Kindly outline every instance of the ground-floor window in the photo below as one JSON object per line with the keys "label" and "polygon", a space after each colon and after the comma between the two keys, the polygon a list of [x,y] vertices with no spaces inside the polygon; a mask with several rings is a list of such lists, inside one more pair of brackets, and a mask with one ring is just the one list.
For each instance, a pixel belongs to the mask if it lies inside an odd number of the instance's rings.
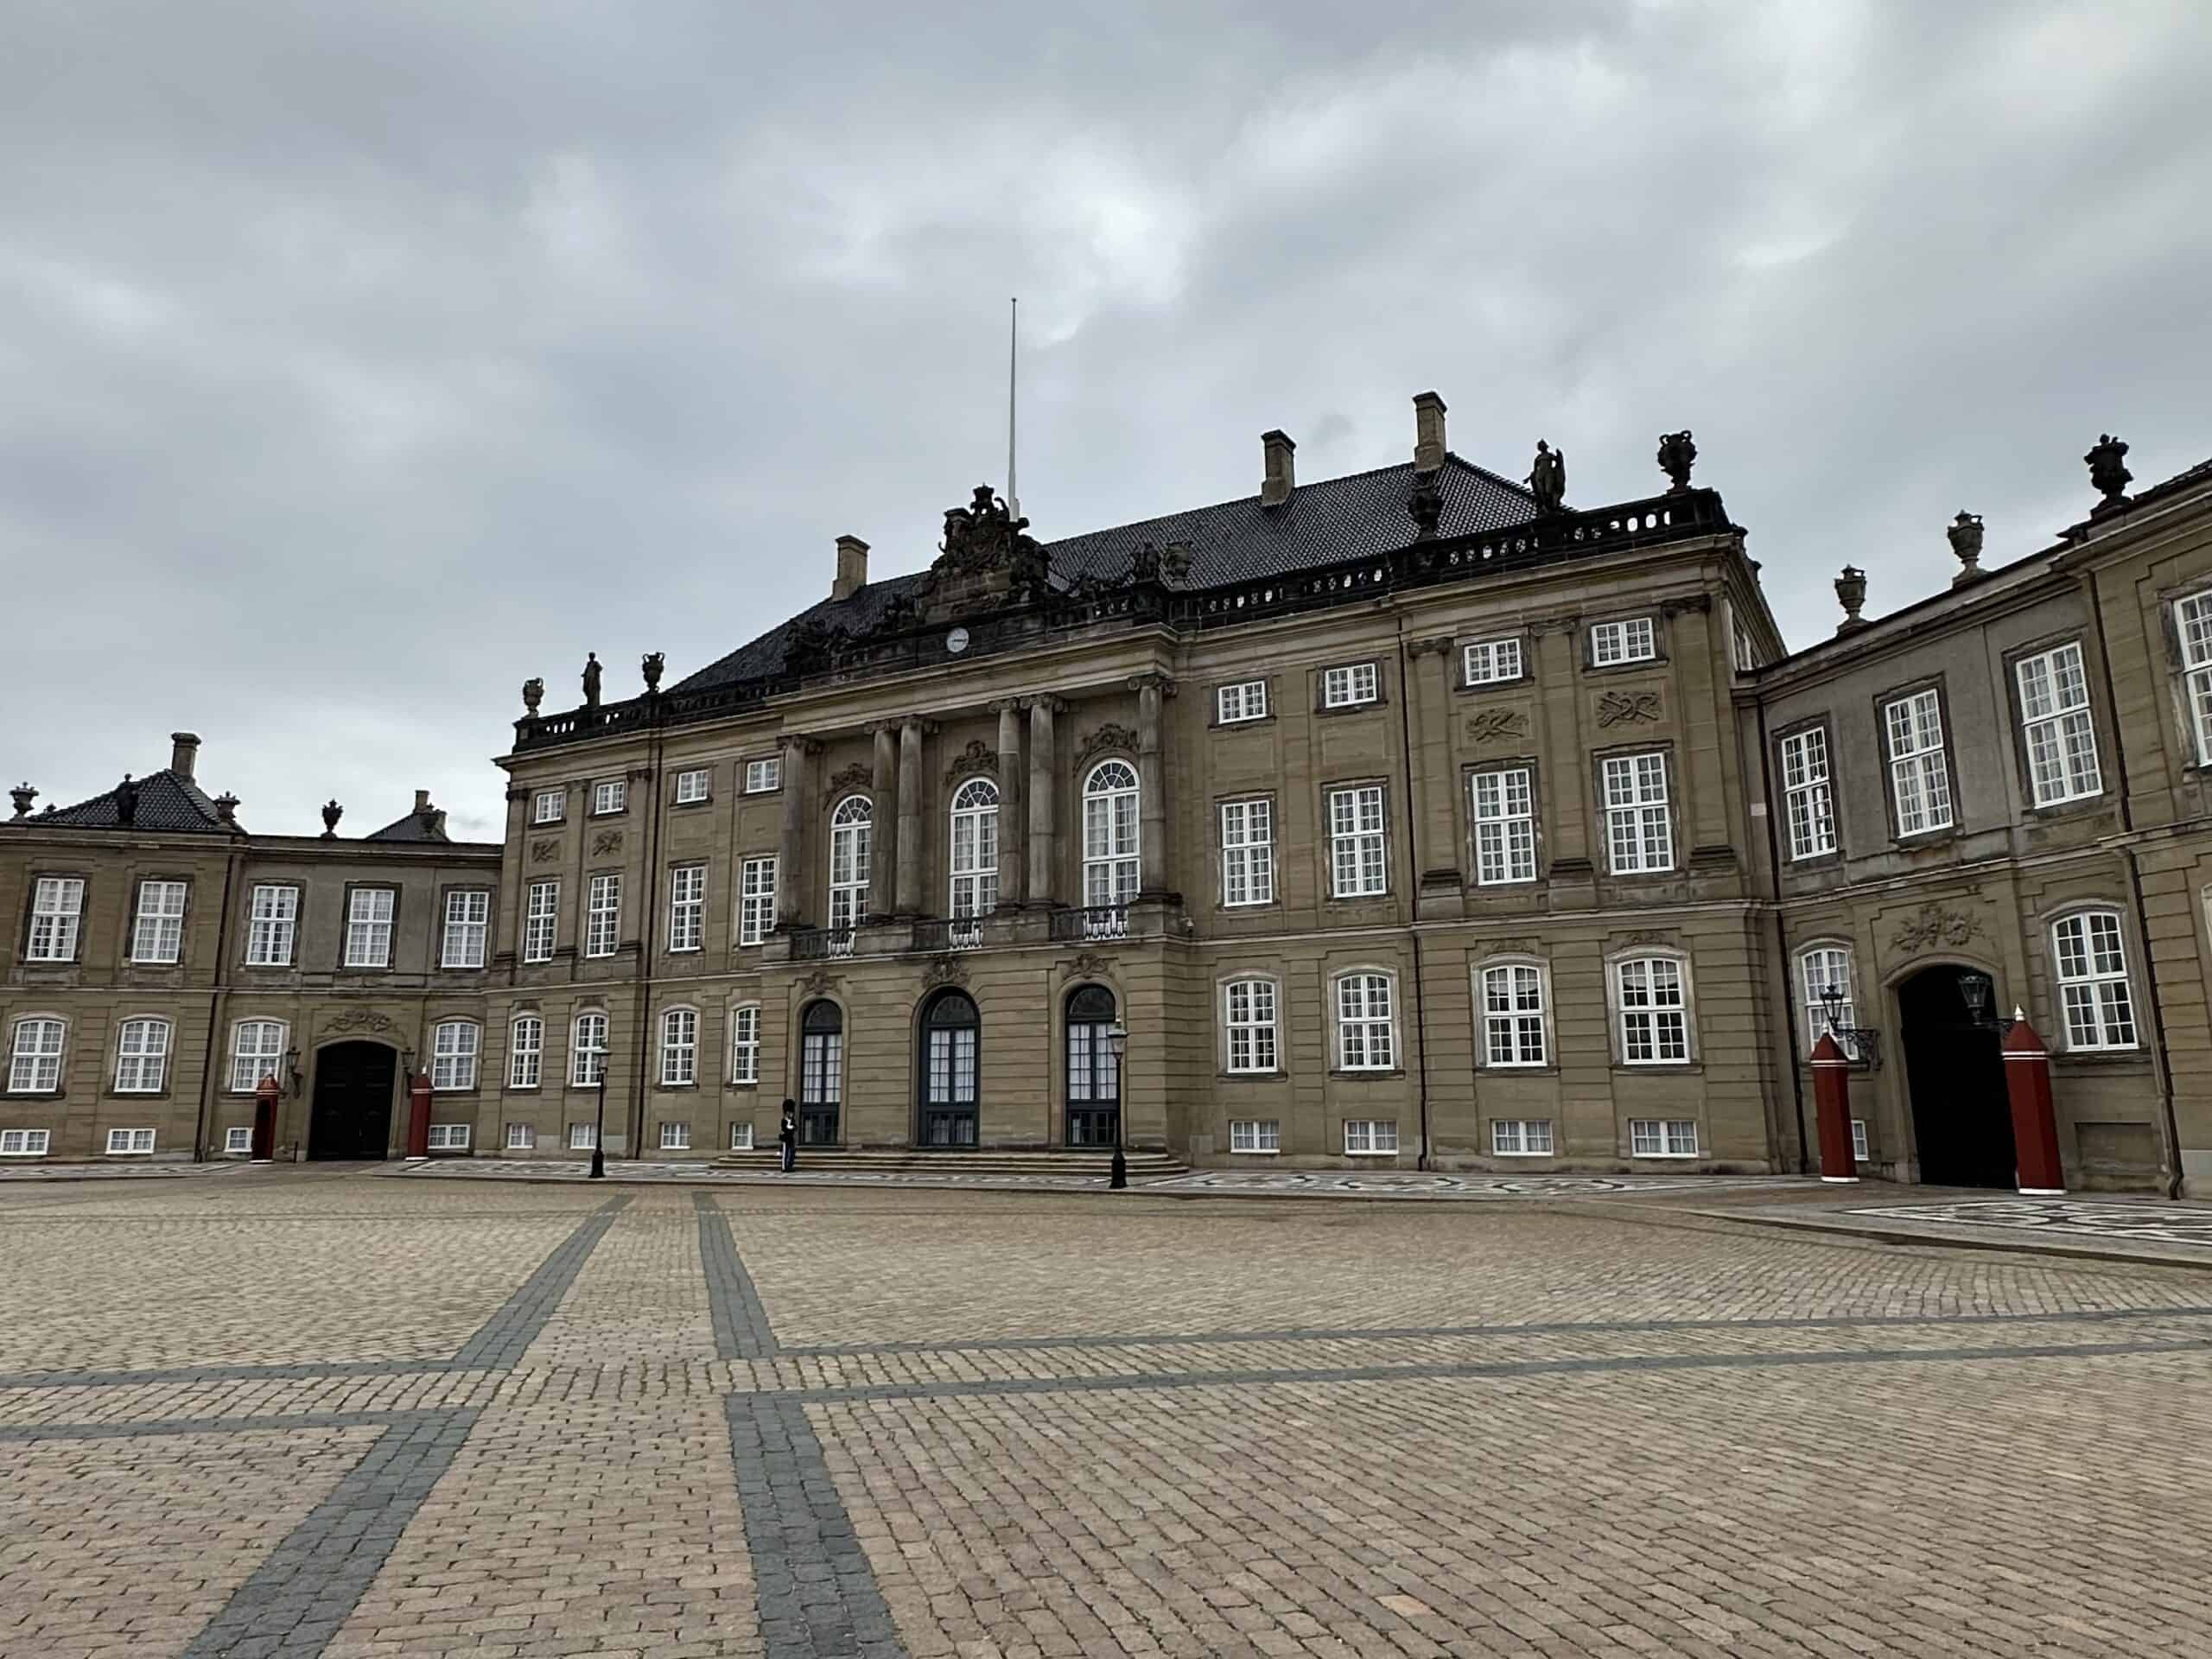
{"label": "ground-floor window", "polygon": [[569,1125],[568,1146],[570,1150],[587,1151],[595,1149],[597,1143],[597,1128],[594,1122],[578,1122]]}
{"label": "ground-floor window", "polygon": [[1552,1121],[1498,1119],[1492,1122],[1492,1150],[1495,1156],[1549,1156],[1554,1152]]}
{"label": "ground-floor window", "polygon": [[1693,1158],[1699,1154],[1698,1124],[1693,1120],[1631,1120],[1630,1124],[1632,1156]]}
{"label": "ground-floor window", "polygon": [[729,1147],[732,1151],[753,1151],[754,1145],[754,1126],[750,1122],[732,1124],[730,1129]]}
{"label": "ground-floor window", "polygon": [[690,1131],[688,1122],[663,1122],[659,1127],[659,1148],[664,1151],[689,1150],[690,1146]]}
{"label": "ground-floor window", "polygon": [[1870,1128],[1865,1119],[1853,1119],[1852,1123],[1853,1150],[1855,1161],[1864,1163],[1872,1162]]}
{"label": "ground-floor window", "polygon": [[931,1147],[973,1147],[978,1143],[980,1015],[976,1004],[964,992],[947,988],[931,1001],[924,1014],[922,1026],[925,1046],[918,1143]]}
{"label": "ground-floor window", "polygon": [[1344,1122],[1344,1152],[1350,1155],[1390,1155],[1398,1152],[1398,1133],[1395,1120],[1366,1120],[1349,1119]]}
{"label": "ground-floor window", "polygon": [[531,1150],[534,1146],[534,1129],[530,1123],[511,1122],[505,1125],[505,1146],[507,1150]]}
{"label": "ground-floor window", "polygon": [[226,1153],[250,1153],[251,1149],[251,1129],[248,1127],[232,1127],[226,1129],[225,1149]]}
{"label": "ground-floor window", "polygon": [[471,1135],[470,1126],[463,1122],[429,1125],[428,1146],[429,1151],[461,1151],[468,1149]]}
{"label": "ground-floor window", "polygon": [[1280,1120],[1232,1120],[1230,1124],[1230,1152],[1243,1154],[1274,1154],[1280,1151]]}
{"label": "ground-floor window", "polygon": [[141,1154],[151,1154],[155,1148],[156,1131],[150,1128],[112,1128],[108,1131],[105,1148],[108,1155]]}
{"label": "ground-floor window", "polygon": [[1070,993],[1066,1013],[1067,1109],[1067,1144],[1071,1147],[1108,1147],[1116,1144],[1120,1131],[1121,1090],[1120,1064],[1112,1049],[1111,1036],[1117,1007],[1113,992],[1104,986],[1085,985]]}
{"label": "ground-floor window", "polygon": [[0,1155],[26,1157],[46,1155],[49,1143],[50,1131],[44,1129],[12,1128],[0,1131]]}

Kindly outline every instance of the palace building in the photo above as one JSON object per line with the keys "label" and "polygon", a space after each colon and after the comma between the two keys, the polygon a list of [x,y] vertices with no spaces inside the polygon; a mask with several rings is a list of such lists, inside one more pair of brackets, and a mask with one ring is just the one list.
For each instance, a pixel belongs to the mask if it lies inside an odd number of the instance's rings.
{"label": "palace building", "polygon": [[386,1157],[404,1149],[408,1079],[429,1083],[434,1154],[575,1156],[603,1122],[610,1154],[696,1160],[771,1147],[788,1096],[809,1158],[1132,1149],[1195,1163],[1542,1172],[1814,1169],[1810,1045],[1833,1027],[1852,1060],[1853,1130],[1864,1169],[1898,1179],[2010,1186],[2014,1160],[1998,1035],[2017,1007],[2049,1045],[2068,1177],[2081,1187],[2212,1188],[2208,969],[2212,944],[2212,461],[2134,496],[2115,440],[2091,450],[2093,510],[2045,547],[1985,570],[1978,519],[1949,527],[1958,574],[1945,590],[1876,619],[1848,568],[1835,637],[1789,652],[1720,496],[1693,483],[1690,435],[1662,440],[1667,487],[1643,499],[1572,510],[1547,456],[1524,487],[1450,453],[1442,399],[1421,394],[1407,462],[1300,484],[1289,436],[1267,433],[1256,495],[1050,543],[986,488],[949,512],[927,570],[871,581],[867,543],[840,537],[817,605],[667,688],[654,653],[639,696],[603,700],[594,659],[582,706],[549,712],[533,680],[513,730],[503,842],[454,843],[430,803],[365,836],[261,837],[194,782],[197,739],[178,736],[169,766],[79,805],[37,812],[27,785],[0,834],[0,893],[18,926],[0,987],[0,1160],[242,1154],[262,1078],[278,1084],[277,1156]]}

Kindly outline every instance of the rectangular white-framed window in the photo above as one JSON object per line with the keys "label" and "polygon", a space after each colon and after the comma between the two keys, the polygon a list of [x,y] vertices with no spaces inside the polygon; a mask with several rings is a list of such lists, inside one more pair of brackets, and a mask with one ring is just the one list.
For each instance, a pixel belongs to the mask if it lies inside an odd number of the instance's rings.
{"label": "rectangular white-framed window", "polygon": [[1382,972],[1356,971],[1340,975],[1335,982],[1339,1069],[1349,1071],[1388,1071],[1395,1067],[1394,988],[1391,976]]}
{"label": "rectangular white-framed window", "polygon": [[24,955],[30,962],[67,962],[75,960],[85,894],[85,880],[79,877],[48,877],[35,880],[30,926]]}
{"label": "rectangular white-framed window", "polygon": [[1257,976],[1230,980],[1224,987],[1224,1018],[1226,1038],[1226,1070],[1233,1073],[1272,1073],[1281,1069],[1277,1016],[1279,988],[1273,979]]}
{"label": "rectangular white-framed window", "polygon": [[1630,1065],[1686,1064],[1689,1058],[1688,1015],[1683,963],[1672,956],[1624,958],[1614,964],[1615,986],[1620,1023],[1622,1063]]}
{"label": "rectangular white-framed window", "polygon": [[344,964],[348,969],[388,969],[391,965],[397,890],[390,887],[359,887],[349,892]]}
{"label": "rectangular white-framed window", "polygon": [[1394,1156],[1398,1151],[1398,1133],[1395,1120],[1363,1119],[1346,1119],[1344,1125],[1344,1150],[1348,1156]]}
{"label": "rectangular white-framed window", "polygon": [[251,1154],[251,1128],[244,1126],[231,1126],[225,1130],[225,1153],[229,1154]]}
{"label": "rectangular white-framed window", "polygon": [[[1832,1026],[1825,995],[1832,988],[1839,995],[1834,1024],[1855,1028],[1851,951],[1844,945],[1829,944],[1808,946],[1798,956],[1805,1040],[1808,1054]],[[1847,1058],[1854,1058],[1845,1037],[1838,1035],[1838,1046],[1845,1048]]]}
{"label": "rectangular white-framed window", "polygon": [[1523,643],[1518,637],[1474,641],[1463,645],[1463,683],[1470,687],[1516,681],[1522,678],[1524,669]]}
{"label": "rectangular white-framed window", "polygon": [[748,760],[745,765],[744,793],[753,794],[776,791],[781,788],[781,756],[772,756]]}
{"label": "rectangular white-framed window", "polygon": [[296,944],[300,889],[292,885],[264,884],[252,887],[246,957],[247,965],[283,967],[291,965]]}
{"label": "rectangular white-framed window", "polygon": [[1656,630],[1651,617],[1644,616],[1598,623],[1592,627],[1590,638],[1592,664],[1599,667],[1656,660]]}
{"label": "rectangular white-framed window", "polygon": [[156,1148],[156,1130],[151,1128],[118,1128],[107,1130],[105,1153],[108,1156],[150,1154]]}
{"label": "rectangular white-framed window", "polygon": [[662,1017],[660,1071],[660,1084],[664,1087],[690,1086],[696,1082],[697,1012],[687,1007],[665,1010]]}
{"label": "rectangular white-framed window", "polygon": [[778,876],[778,856],[746,857],[741,867],[739,944],[743,946],[761,944],[774,927]]}
{"label": "rectangular white-framed window", "polygon": [[613,955],[618,945],[622,878],[619,873],[604,873],[591,875],[588,889],[585,952],[586,957],[602,957]]}
{"label": "rectangular white-framed window", "polygon": [[227,1091],[236,1094],[253,1094],[264,1077],[281,1078],[288,1027],[281,1021],[264,1020],[241,1020],[234,1026]]}
{"label": "rectangular white-framed window", "polygon": [[2212,591],[2182,598],[2174,606],[2175,630],[2182,657],[2185,689],[2192,716],[2197,761],[2201,765],[2212,765]]}
{"label": "rectangular white-framed window", "polygon": [[730,1079],[734,1084],[758,1084],[760,1038],[760,1007],[757,1004],[741,1004],[730,1010],[731,1058]]}
{"label": "rectangular white-framed window", "polygon": [[518,1014],[512,1022],[510,1033],[508,1086],[517,1090],[537,1089],[541,1084],[544,1027],[542,1018],[535,1014]]}
{"label": "rectangular white-framed window", "polygon": [[688,1151],[690,1147],[690,1134],[689,1122],[662,1122],[659,1126],[659,1149],[663,1151]]}
{"label": "rectangular white-framed window", "polygon": [[1228,725],[1264,718],[1268,714],[1268,682],[1264,679],[1254,679],[1218,687],[1217,694],[1217,716],[1218,724]]}
{"label": "rectangular white-framed window", "polygon": [[1897,834],[1901,837],[1949,828],[1953,823],[1951,794],[1939,696],[1933,687],[1891,701],[1883,709]]}
{"label": "rectangular white-framed window", "polygon": [[730,1126],[729,1151],[752,1151],[754,1147],[754,1127],[750,1122],[734,1123]]}
{"label": "rectangular white-framed window", "polygon": [[47,1155],[50,1143],[50,1131],[43,1128],[18,1128],[0,1129],[0,1157],[41,1157]]}
{"label": "rectangular white-framed window", "polygon": [[689,768],[677,772],[675,784],[674,802],[678,805],[696,804],[706,801],[709,794],[710,770],[707,768]]}
{"label": "rectangular white-framed window", "polygon": [[597,782],[593,786],[591,811],[594,816],[604,816],[621,813],[626,810],[626,780],[614,779]]}
{"label": "rectangular white-framed window", "polygon": [[576,1016],[572,1027],[570,1082],[573,1087],[597,1087],[604,1073],[608,1046],[608,1019],[603,1012],[586,1012]]}
{"label": "rectangular white-framed window", "polygon": [[432,1152],[445,1151],[449,1152],[467,1150],[471,1142],[471,1126],[465,1123],[434,1123],[429,1126],[428,1150]]}
{"label": "rectangular white-framed window", "polygon": [[568,1141],[569,1149],[575,1151],[592,1151],[597,1147],[597,1125],[593,1122],[575,1122],[569,1125]]}
{"label": "rectangular white-framed window", "polygon": [[480,1046],[480,1027],[472,1020],[446,1020],[434,1027],[431,1077],[434,1091],[466,1091],[476,1088]]}
{"label": "rectangular white-framed window", "polygon": [[1222,803],[1220,815],[1224,907],[1268,905],[1274,900],[1274,875],[1272,800],[1264,798]]}
{"label": "rectangular white-framed window", "polygon": [[1694,1158],[1699,1155],[1699,1126],[1694,1120],[1661,1120],[1631,1119],[1630,1123],[1631,1155],[1644,1158]]}
{"label": "rectangular white-framed window", "polygon": [[119,1026],[114,1088],[116,1093],[158,1093],[163,1087],[171,1044],[171,1022],[159,1018],[143,1017],[125,1020]]}
{"label": "rectangular white-framed window", "polygon": [[565,818],[566,789],[548,789],[540,791],[533,798],[531,820],[534,824],[546,824],[562,822]]}
{"label": "rectangular white-framed window", "polygon": [[1280,1120],[1231,1119],[1229,1124],[1230,1153],[1243,1154],[1274,1154],[1280,1152]]}
{"label": "rectangular white-framed window", "polygon": [[1674,869],[1667,755],[1662,750],[1605,757],[1601,767],[1611,873],[1620,874],[1667,872]]}
{"label": "rectangular white-framed window", "polygon": [[441,961],[442,968],[471,969],[483,968],[486,960],[491,895],[487,890],[454,890],[447,893]]}
{"label": "rectangular white-framed window", "polygon": [[17,1020],[13,1027],[8,1085],[10,1093],[52,1093],[60,1090],[66,1037],[66,1022],[57,1018],[28,1017]]}
{"label": "rectangular white-framed window", "polygon": [[1856,1163],[1871,1164],[1872,1160],[1869,1125],[1866,1120],[1853,1118],[1851,1123],[1853,1157]]}
{"label": "rectangular white-framed window", "polygon": [[527,1122],[510,1122],[505,1124],[504,1147],[509,1151],[529,1151],[535,1148],[534,1126]]}
{"label": "rectangular white-framed window", "polygon": [[1475,832],[1476,878],[1478,885],[1490,886],[1530,882],[1536,879],[1533,777],[1528,766],[1474,772],[1471,778],[1471,798]]}
{"label": "rectangular white-framed window", "polygon": [[1497,1156],[1528,1157],[1547,1157],[1554,1155],[1555,1148],[1551,1119],[1497,1119],[1492,1121],[1492,1154]]}
{"label": "rectangular white-framed window", "polygon": [[1386,819],[1383,787],[1380,785],[1365,785],[1330,790],[1326,795],[1332,856],[1332,897],[1338,899],[1378,895],[1388,892]]}
{"label": "rectangular white-framed window", "polygon": [[2103,791],[2082,647],[2079,643],[2069,643],[2018,661],[2016,671],[2034,804],[2039,807],[2094,797]]}
{"label": "rectangular white-framed window", "polygon": [[1825,727],[1814,727],[1783,738],[1781,750],[1790,859],[1796,861],[1832,854],[1837,847],[1827,734]]}
{"label": "rectangular white-framed window", "polygon": [[1379,698],[1379,675],[1377,664],[1372,661],[1325,668],[1323,678],[1323,708],[1336,709],[1375,703]]}
{"label": "rectangular white-framed window", "polygon": [[2093,909],[2061,918],[2053,928],[2056,970],[2069,1050],[2133,1050],[2139,1045],[2120,913],[2115,911]]}
{"label": "rectangular white-framed window", "polygon": [[523,954],[524,963],[543,963],[552,959],[558,938],[559,881],[549,880],[530,883],[527,894]]}
{"label": "rectangular white-framed window", "polygon": [[1484,1064],[1491,1067],[1536,1067],[1548,1064],[1543,970],[1537,963],[1508,963],[1488,965],[1481,970],[1482,1012]]}
{"label": "rectangular white-framed window", "polygon": [[707,869],[703,863],[676,867],[671,872],[668,950],[673,953],[696,952],[702,949]]}
{"label": "rectangular white-framed window", "polygon": [[172,965],[180,961],[188,884],[182,881],[148,880],[140,883],[130,954],[133,963],[158,965]]}

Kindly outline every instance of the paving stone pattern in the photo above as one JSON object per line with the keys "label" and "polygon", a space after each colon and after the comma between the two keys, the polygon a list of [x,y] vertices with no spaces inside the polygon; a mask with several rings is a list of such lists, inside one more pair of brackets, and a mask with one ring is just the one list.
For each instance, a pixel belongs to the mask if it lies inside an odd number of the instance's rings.
{"label": "paving stone pattern", "polygon": [[[1697,1187],[1610,1206],[1569,1191],[1485,1205],[1344,1205],[801,1186],[517,1186],[277,1169],[211,1181],[91,1182],[0,1196],[0,1656],[741,1656],[1035,1659],[1046,1656],[1925,1656],[2212,1652],[2212,1278],[2173,1268],[1783,1232],[1696,1215]],[[322,1275],[313,1306],[277,1300],[238,1266],[258,1260],[288,1287]]]}

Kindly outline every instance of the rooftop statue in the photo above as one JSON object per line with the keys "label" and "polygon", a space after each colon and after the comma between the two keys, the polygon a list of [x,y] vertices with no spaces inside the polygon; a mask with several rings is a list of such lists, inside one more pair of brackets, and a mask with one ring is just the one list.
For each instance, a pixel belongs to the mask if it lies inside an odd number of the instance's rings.
{"label": "rooftop statue", "polygon": [[1539,513],[1549,515],[1562,511],[1566,477],[1563,450],[1553,451],[1546,441],[1539,440],[1531,473],[1525,481],[1535,497]]}

